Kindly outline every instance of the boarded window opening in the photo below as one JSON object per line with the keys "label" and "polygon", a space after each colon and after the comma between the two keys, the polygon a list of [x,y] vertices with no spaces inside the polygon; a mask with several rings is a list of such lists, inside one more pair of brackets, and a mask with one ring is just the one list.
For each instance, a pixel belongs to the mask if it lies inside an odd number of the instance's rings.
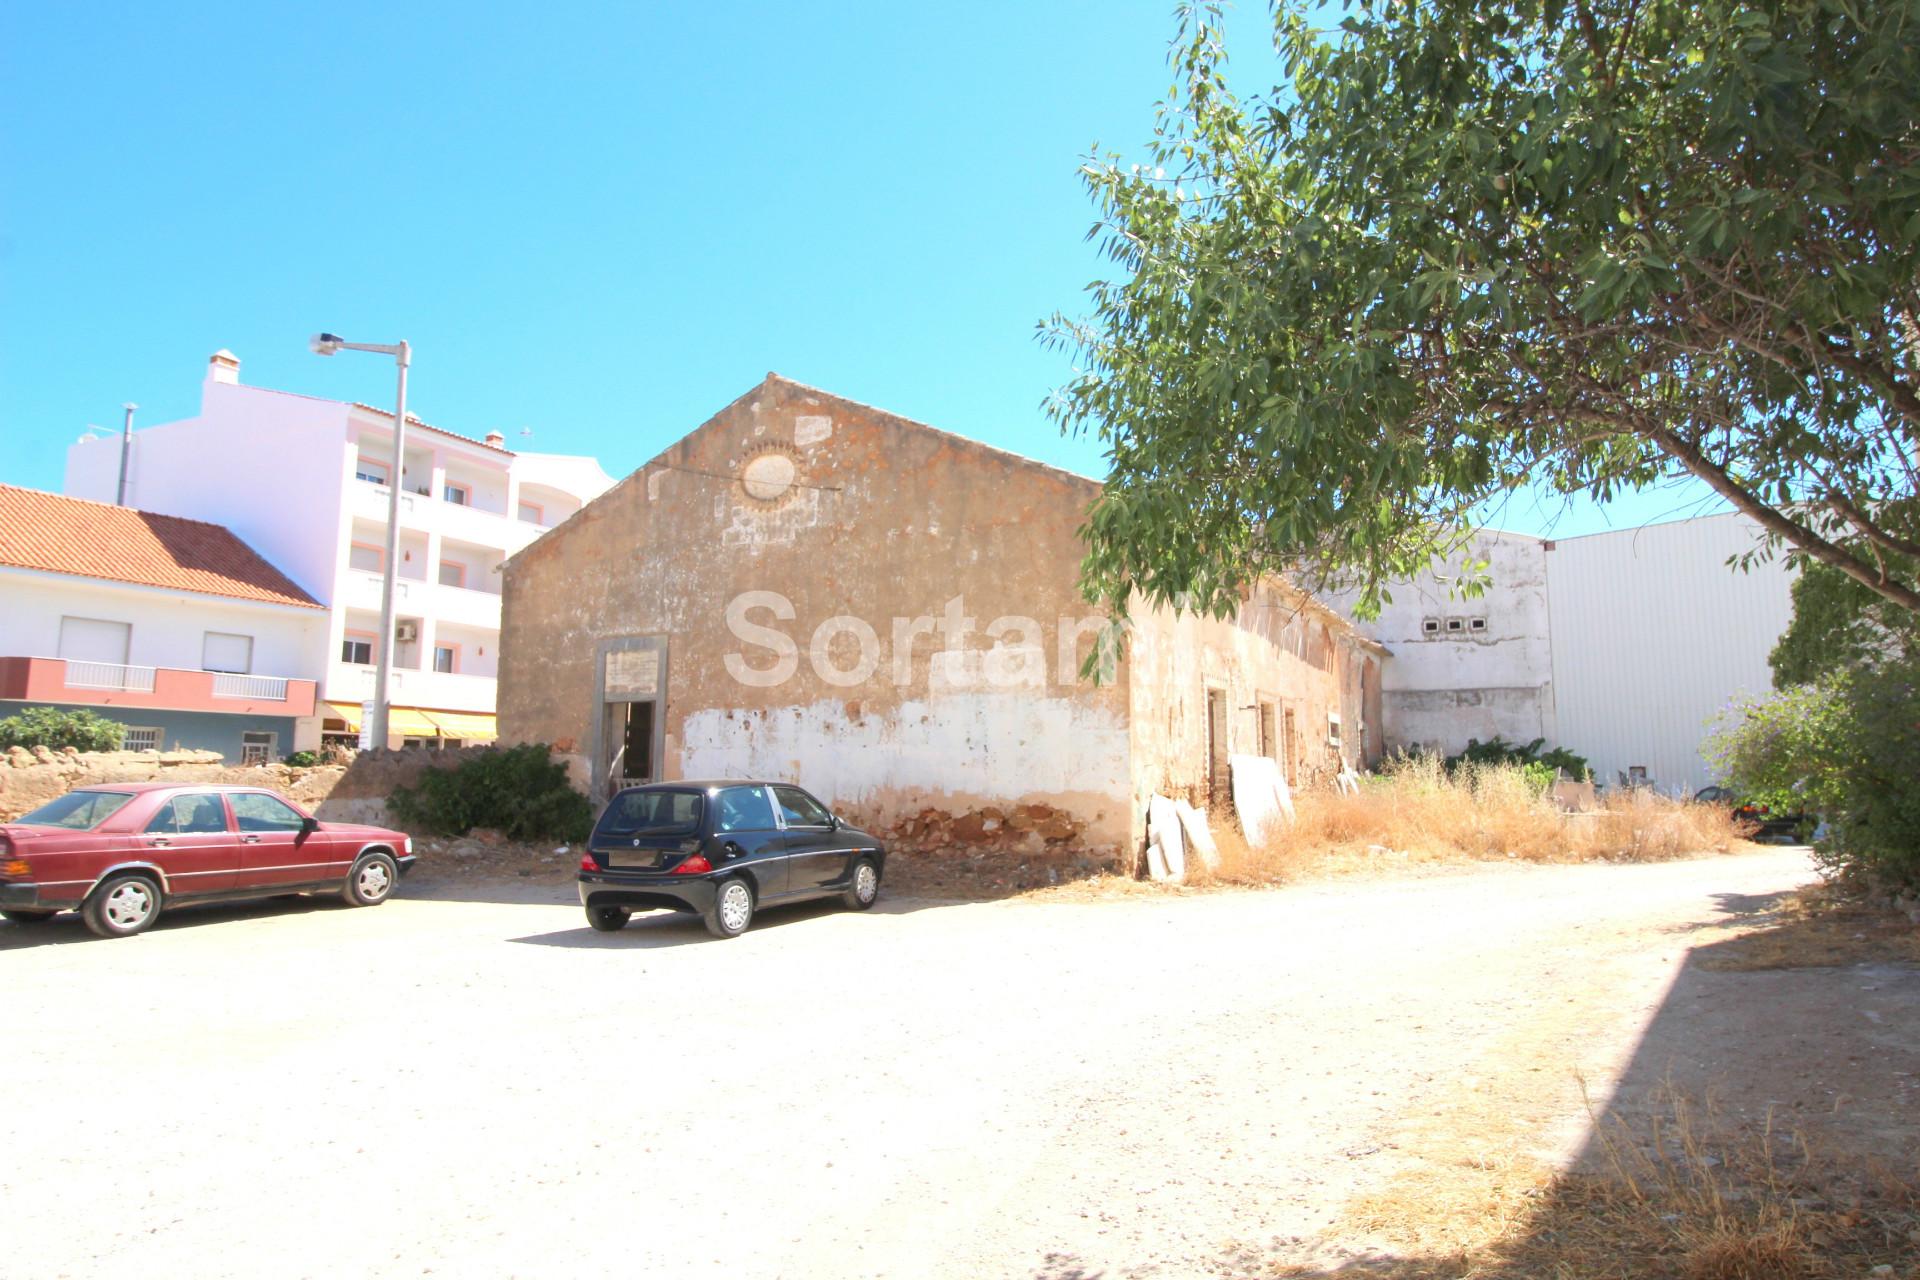
{"label": "boarded window opening", "polygon": [[1208,784],[1210,805],[1217,805],[1225,801],[1228,795],[1228,762],[1226,693],[1221,690],[1208,689],[1207,694],[1207,726],[1209,763]]}
{"label": "boarded window opening", "polygon": [[1284,713],[1283,728],[1283,753],[1282,766],[1283,774],[1289,786],[1297,785],[1297,761],[1298,757],[1296,716],[1293,708],[1287,708]]}
{"label": "boarded window opening", "polygon": [[1275,707],[1273,703],[1262,701],[1258,707],[1259,733],[1259,743],[1260,755],[1277,760],[1279,744],[1277,740]]}

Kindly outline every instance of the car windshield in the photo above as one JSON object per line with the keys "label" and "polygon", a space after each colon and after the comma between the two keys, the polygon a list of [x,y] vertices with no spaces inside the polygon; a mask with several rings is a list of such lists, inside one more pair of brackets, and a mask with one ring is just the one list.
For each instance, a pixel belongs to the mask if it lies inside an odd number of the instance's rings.
{"label": "car windshield", "polygon": [[17,819],[18,824],[91,831],[132,799],[131,794],[124,792],[79,790],[69,793]]}
{"label": "car windshield", "polygon": [[703,800],[698,792],[675,790],[640,790],[625,791],[615,797],[601,817],[594,834],[595,840],[625,838],[640,835],[683,835],[696,833],[702,816]]}

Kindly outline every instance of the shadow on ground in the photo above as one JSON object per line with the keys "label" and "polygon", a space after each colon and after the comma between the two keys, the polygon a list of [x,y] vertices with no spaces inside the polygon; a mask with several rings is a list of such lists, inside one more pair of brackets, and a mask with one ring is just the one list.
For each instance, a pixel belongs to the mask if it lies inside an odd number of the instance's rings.
{"label": "shadow on ground", "polygon": [[1278,1269],[1276,1275],[1418,1278],[1655,1277],[1920,1277],[1920,965],[1833,951],[1833,923],[1794,912],[1790,895],[1719,897],[1720,926],[1754,923],[1770,927],[1692,948],[1606,1106],[1595,1116],[1581,1153],[1567,1173],[1517,1175],[1509,1202],[1521,1207],[1500,1239],[1457,1253],[1371,1251],[1336,1264]]}
{"label": "shadow on ground", "polygon": [[[249,921],[302,915],[317,912],[367,909],[349,907],[335,895],[291,895],[233,902],[168,906],[148,932],[155,935],[182,929],[204,928],[230,922]],[[119,940],[101,939],[87,929],[78,913],[69,911],[32,925],[0,923],[0,952],[38,946],[63,945],[85,942],[111,943]]]}

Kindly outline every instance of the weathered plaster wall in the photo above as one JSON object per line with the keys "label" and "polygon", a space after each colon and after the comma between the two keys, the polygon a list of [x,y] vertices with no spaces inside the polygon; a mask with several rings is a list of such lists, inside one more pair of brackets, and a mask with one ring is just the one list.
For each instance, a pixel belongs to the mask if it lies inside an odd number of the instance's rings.
{"label": "weathered plaster wall", "polygon": [[1130,836],[1127,675],[1098,689],[1077,680],[1078,661],[1092,642],[1074,624],[1089,613],[1075,586],[1082,550],[1076,532],[1096,484],[776,377],[772,377],[508,563],[505,569],[499,715],[503,741],[552,741],[585,786],[604,781],[605,749],[595,759],[602,643],[633,637],[666,637],[663,771],[668,777],[764,775],[795,778],[856,820],[892,833],[925,827],[1030,833],[1019,837],[1115,848]]}
{"label": "weathered plaster wall", "polygon": [[[1425,747],[1449,754],[1462,750],[1472,738],[1485,742],[1497,736],[1522,745],[1539,737],[1557,745],[1545,545],[1540,539],[1496,530],[1480,530],[1466,551],[1440,570],[1392,587],[1393,599],[1364,630],[1393,650],[1382,679],[1385,738],[1391,748]],[[1486,561],[1491,582],[1482,596],[1467,600],[1452,593],[1466,560]]]}
{"label": "weathered plaster wall", "polygon": [[[1268,586],[1254,592],[1234,621],[1144,611],[1129,641],[1133,795],[1137,836],[1147,798],[1156,793],[1226,810],[1227,797],[1210,795],[1208,690],[1224,692],[1227,754],[1273,754],[1296,785],[1319,783],[1338,771],[1342,759],[1359,763],[1362,751],[1361,666],[1373,655],[1360,651],[1345,623],[1286,590]],[[1263,749],[1260,704],[1274,706],[1272,751]],[[1331,742],[1332,715],[1340,716],[1341,745]],[[1291,710],[1295,730],[1289,750],[1285,722]]]}

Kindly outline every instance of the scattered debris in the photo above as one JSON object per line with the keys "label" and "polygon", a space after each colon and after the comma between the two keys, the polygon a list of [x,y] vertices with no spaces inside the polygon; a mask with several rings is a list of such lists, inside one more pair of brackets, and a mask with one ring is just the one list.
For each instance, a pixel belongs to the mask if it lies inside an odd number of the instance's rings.
{"label": "scattered debris", "polygon": [[1232,755],[1229,760],[1231,770],[1233,803],[1242,833],[1248,844],[1257,847],[1263,845],[1273,833],[1275,826],[1283,819],[1290,824],[1295,820],[1291,793],[1276,761],[1264,756]]}
{"label": "scattered debris", "polygon": [[1157,794],[1150,798],[1148,810],[1148,859],[1149,873],[1153,878],[1184,881],[1186,872],[1185,845],[1179,813],[1174,801]]}
{"label": "scattered debris", "polygon": [[1185,841],[1199,856],[1208,872],[1218,872],[1220,865],[1220,854],[1210,829],[1206,811],[1198,808],[1183,798],[1175,800],[1174,806]]}

